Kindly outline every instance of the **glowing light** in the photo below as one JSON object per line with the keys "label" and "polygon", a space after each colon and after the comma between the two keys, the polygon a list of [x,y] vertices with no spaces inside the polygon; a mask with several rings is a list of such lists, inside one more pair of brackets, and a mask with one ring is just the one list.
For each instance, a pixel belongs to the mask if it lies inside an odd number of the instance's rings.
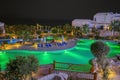
{"label": "glowing light", "polygon": [[20,44],[16,44],[16,46],[18,49],[21,45]]}
{"label": "glowing light", "polygon": [[109,71],[109,79],[112,79],[116,77],[116,73],[112,71]]}
{"label": "glowing light", "polygon": [[44,55],[47,55],[47,52],[44,52]]}
{"label": "glowing light", "polygon": [[36,49],[38,49],[37,43],[32,46]]}
{"label": "glowing light", "polygon": [[5,51],[2,53],[7,53]]}
{"label": "glowing light", "polygon": [[65,52],[65,54],[70,53],[69,51],[65,50],[64,54]]}
{"label": "glowing light", "polygon": [[81,50],[89,50],[91,49],[79,47],[76,47],[76,49]]}

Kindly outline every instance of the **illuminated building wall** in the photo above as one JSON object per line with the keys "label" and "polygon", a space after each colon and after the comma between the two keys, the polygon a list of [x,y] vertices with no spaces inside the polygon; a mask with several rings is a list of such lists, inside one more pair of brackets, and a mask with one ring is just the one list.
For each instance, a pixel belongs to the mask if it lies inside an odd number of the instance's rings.
{"label": "illuminated building wall", "polygon": [[5,33],[4,24],[5,23],[0,22],[0,29],[4,30],[3,31],[3,35]]}

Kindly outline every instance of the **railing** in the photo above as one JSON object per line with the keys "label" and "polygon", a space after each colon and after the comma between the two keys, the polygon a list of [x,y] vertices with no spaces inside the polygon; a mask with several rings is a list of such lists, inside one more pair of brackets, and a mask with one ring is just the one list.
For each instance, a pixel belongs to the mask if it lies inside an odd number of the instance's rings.
{"label": "railing", "polygon": [[72,78],[71,80],[97,80],[97,73],[91,73],[90,70],[91,66],[90,65],[80,64],[73,64],[69,63],[59,62],[54,61],[53,64],[53,69],[54,71],[52,72],[57,73],[62,72],[68,74],[69,77],[73,77]]}
{"label": "railing", "polygon": [[63,70],[71,71],[80,72],[90,72],[91,65],[83,64],[73,64],[69,63],[59,62],[54,61],[53,63],[54,69],[56,69],[60,70],[58,69]]}

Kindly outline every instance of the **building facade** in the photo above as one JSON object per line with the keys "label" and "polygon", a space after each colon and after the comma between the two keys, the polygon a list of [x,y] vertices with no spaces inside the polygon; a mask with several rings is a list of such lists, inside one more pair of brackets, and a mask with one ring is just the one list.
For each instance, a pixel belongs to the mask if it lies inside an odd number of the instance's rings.
{"label": "building facade", "polygon": [[89,25],[90,28],[96,26],[94,27],[99,28],[103,27],[103,28],[108,26],[111,22],[112,21],[116,20],[120,20],[120,14],[116,13],[115,14],[111,12],[106,12],[102,13],[97,13],[93,16],[93,20],[87,19],[74,19],[72,22],[72,26],[73,26],[77,27],[75,26],[80,27],[86,24]]}
{"label": "building facade", "polygon": [[103,28],[105,26],[109,25],[111,22],[113,17],[113,13],[111,12],[108,12],[104,13],[96,13],[93,18],[93,19],[96,23],[96,27],[99,28]]}
{"label": "building facade", "polygon": [[111,12],[107,12],[109,13],[96,13],[93,18],[94,21],[96,21],[96,23],[107,24],[111,23],[113,15],[113,13]]}
{"label": "building facade", "polygon": [[116,20],[120,20],[120,14],[116,13],[115,14],[111,12],[107,12],[103,13],[96,13],[93,18],[93,19],[96,23],[96,26],[97,28],[104,27],[108,26],[112,21]]}
{"label": "building facade", "polygon": [[112,20],[120,20],[120,14],[116,13],[114,14],[113,15]]}
{"label": "building facade", "polygon": [[5,32],[4,23],[2,22],[0,22],[0,28],[3,32],[4,35]]}
{"label": "building facade", "polygon": [[93,27],[95,25],[95,21],[88,19],[74,19],[72,22],[72,26],[78,27],[82,27],[82,26],[87,24],[89,28]]}

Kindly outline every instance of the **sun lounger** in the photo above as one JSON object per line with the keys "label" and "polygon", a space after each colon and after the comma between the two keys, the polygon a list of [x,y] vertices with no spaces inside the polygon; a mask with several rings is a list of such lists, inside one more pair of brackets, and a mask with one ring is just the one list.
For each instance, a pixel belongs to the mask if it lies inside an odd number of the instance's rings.
{"label": "sun lounger", "polygon": [[52,44],[49,44],[49,47],[52,47]]}
{"label": "sun lounger", "polygon": [[48,43],[45,44],[47,48],[49,47]]}
{"label": "sun lounger", "polygon": [[65,45],[63,46],[67,45],[67,42],[62,42],[62,45]]}
{"label": "sun lounger", "polygon": [[61,47],[62,46],[64,45],[61,43],[57,43],[57,45]]}
{"label": "sun lounger", "polygon": [[43,44],[38,44],[38,47],[43,47]]}
{"label": "sun lounger", "polygon": [[46,43],[46,47],[49,48],[47,47],[52,47],[52,45],[48,43]]}

